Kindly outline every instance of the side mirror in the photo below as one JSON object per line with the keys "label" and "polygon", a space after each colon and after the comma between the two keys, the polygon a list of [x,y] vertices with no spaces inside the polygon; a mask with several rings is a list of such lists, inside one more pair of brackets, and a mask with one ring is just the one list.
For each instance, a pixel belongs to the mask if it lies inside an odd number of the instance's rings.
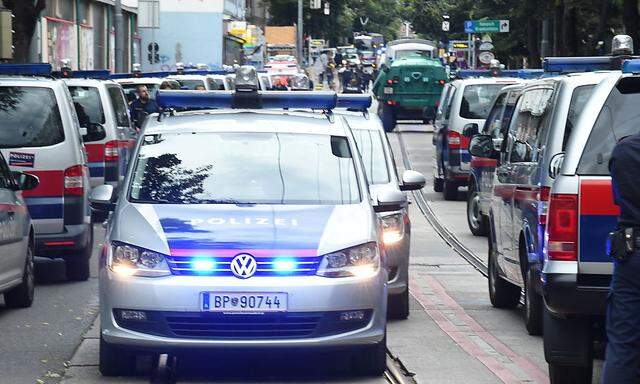
{"label": "side mirror", "polygon": [[554,155],[551,159],[549,165],[549,177],[553,178],[555,179],[560,173],[565,156],[565,152],[561,152]]}
{"label": "side mirror", "polygon": [[403,192],[399,190],[394,188],[389,187],[387,188],[383,188],[378,191],[376,195],[377,203],[374,207],[374,211],[378,213],[384,212],[399,211],[405,206],[407,202],[406,197]]}
{"label": "side mirror", "polygon": [[11,172],[15,182],[15,190],[21,190],[23,191],[35,189],[39,184],[39,177],[26,173],[15,171]]}
{"label": "side mirror", "polygon": [[472,155],[478,157],[485,158],[498,159],[498,153],[495,149],[493,140],[490,135],[478,134],[473,137],[470,142],[469,147],[469,151]]}
{"label": "side mirror", "polygon": [[479,133],[479,128],[477,123],[468,123],[463,127],[463,131],[462,132],[463,136],[468,137],[470,138]]}
{"label": "side mirror", "polygon": [[402,177],[402,183],[400,186],[400,191],[410,191],[422,189],[426,183],[426,179],[423,174],[419,172],[411,170],[404,170]]}
{"label": "side mirror", "polygon": [[87,131],[83,135],[83,142],[93,142],[103,140],[106,136],[106,132],[104,126],[98,123],[89,123],[85,129]]}
{"label": "side mirror", "polygon": [[104,184],[106,185],[100,185],[92,189],[89,197],[89,201],[91,208],[97,211],[111,211],[115,210],[114,195],[114,190],[113,186]]}

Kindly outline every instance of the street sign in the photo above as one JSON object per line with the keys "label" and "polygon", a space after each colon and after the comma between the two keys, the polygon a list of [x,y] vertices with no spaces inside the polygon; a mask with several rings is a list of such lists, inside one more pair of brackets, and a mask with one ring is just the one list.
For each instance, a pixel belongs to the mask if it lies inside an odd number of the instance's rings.
{"label": "street sign", "polygon": [[318,9],[322,8],[322,1],[320,0],[310,0],[310,9]]}
{"label": "street sign", "polygon": [[325,2],[324,5],[324,12],[323,10],[324,15],[330,15],[330,6],[329,2]]}
{"label": "street sign", "polygon": [[500,33],[509,32],[509,20],[467,20],[464,24],[465,33]]}
{"label": "street sign", "polygon": [[490,51],[494,49],[494,45],[490,42],[482,42],[479,47],[479,50],[484,51]]}
{"label": "street sign", "polygon": [[450,22],[445,20],[445,21],[442,22],[442,31],[447,32],[450,30]]}
{"label": "street sign", "polygon": [[481,53],[480,53],[478,57],[479,61],[484,64],[490,64],[491,62],[495,57],[493,53],[491,52],[486,51]]}

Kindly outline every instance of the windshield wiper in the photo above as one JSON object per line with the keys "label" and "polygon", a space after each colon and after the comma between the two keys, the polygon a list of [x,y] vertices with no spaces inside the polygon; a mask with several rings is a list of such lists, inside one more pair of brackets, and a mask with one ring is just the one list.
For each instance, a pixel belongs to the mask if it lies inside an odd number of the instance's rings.
{"label": "windshield wiper", "polygon": [[254,205],[257,203],[244,201],[240,201],[233,199],[202,199],[197,201],[200,204],[226,204],[247,205]]}
{"label": "windshield wiper", "polygon": [[131,202],[135,203],[146,204],[179,204],[179,202],[174,202],[164,199],[152,199],[154,200],[148,199],[149,200],[143,199],[139,199],[131,198]]}

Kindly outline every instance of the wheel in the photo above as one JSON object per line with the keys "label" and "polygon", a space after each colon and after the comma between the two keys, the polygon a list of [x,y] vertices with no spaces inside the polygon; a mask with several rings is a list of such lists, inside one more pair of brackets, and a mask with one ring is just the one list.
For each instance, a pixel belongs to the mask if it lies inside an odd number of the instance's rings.
{"label": "wheel", "polygon": [[382,114],[381,119],[383,124],[383,128],[385,132],[389,132],[393,131],[396,125],[396,118],[392,108],[389,107],[385,105],[383,105],[382,110]]}
{"label": "wheel", "polygon": [[592,375],[593,369],[592,365],[584,367],[568,366],[553,364],[549,364],[549,378],[551,384],[592,384]]}
{"label": "wheel", "polygon": [[443,187],[443,195],[444,199],[448,201],[452,201],[457,200],[458,196],[458,184],[453,181],[449,180],[445,178],[444,180]]}
{"label": "wheel", "polygon": [[408,318],[409,314],[409,291],[408,286],[403,293],[397,294],[389,295],[388,302],[388,318],[402,320]]}
{"label": "wheel", "polygon": [[478,236],[486,236],[488,232],[488,218],[480,212],[479,203],[479,194],[474,183],[469,188],[467,203],[467,217],[468,225],[473,235]]}
{"label": "wheel", "polygon": [[14,308],[26,308],[31,306],[34,298],[35,282],[35,276],[34,271],[35,271],[33,251],[33,244],[30,239],[26,253],[25,265],[21,284],[4,293],[4,297],[7,307]]}
{"label": "wheel", "polygon": [[493,243],[492,236],[489,236],[489,249],[488,272],[488,284],[490,300],[493,306],[497,308],[513,308],[517,306],[519,301],[521,291],[520,287],[516,286],[505,280],[499,275],[496,257],[496,252]]}
{"label": "wheel", "polygon": [[367,376],[379,376],[383,374],[386,369],[386,332],[382,341],[363,350],[359,350],[353,357],[353,367],[357,373]]}
{"label": "wheel", "polygon": [[93,246],[93,227],[90,225],[89,234],[90,237],[87,245],[80,251],[78,255],[65,261],[66,271],[66,276],[69,281],[86,281],[90,276],[90,262]]}
{"label": "wheel", "polygon": [[423,124],[427,125],[431,123],[431,120],[427,118],[423,118],[425,119],[422,119]]}
{"label": "wheel", "polygon": [[135,373],[136,359],[135,354],[125,349],[107,344],[101,336],[99,346],[99,369],[102,375],[107,377],[114,376],[128,376]]}
{"label": "wheel", "polygon": [[442,192],[444,187],[444,179],[440,178],[436,178],[434,179],[433,188],[435,192]]}
{"label": "wheel", "polygon": [[543,318],[542,316],[544,303],[542,298],[535,290],[535,282],[534,280],[535,276],[534,271],[528,268],[526,275],[525,284],[525,324],[527,331],[530,335],[541,335],[543,331]]}

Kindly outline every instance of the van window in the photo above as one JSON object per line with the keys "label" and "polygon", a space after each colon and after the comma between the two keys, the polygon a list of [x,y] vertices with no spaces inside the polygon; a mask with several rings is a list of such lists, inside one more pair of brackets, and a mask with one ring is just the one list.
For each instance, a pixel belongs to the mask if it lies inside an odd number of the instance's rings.
{"label": "van window", "polygon": [[98,88],[96,87],[68,86],[76,111],[79,123],[81,127],[86,127],[90,124],[105,124],[105,119],[104,112]]}
{"label": "van window", "polygon": [[585,85],[577,87],[574,89],[569,108],[564,134],[562,149],[564,152],[568,140],[581,111],[591,95],[595,86],[596,85]]}
{"label": "van window", "polygon": [[521,103],[516,122],[517,129],[515,139],[514,149],[517,153],[511,155],[512,162],[526,161],[525,162],[537,161],[538,155],[543,146],[544,140],[546,139],[552,107],[551,99],[554,91],[552,88],[538,88],[524,92]]}
{"label": "van window", "polygon": [[111,86],[107,87],[108,93],[113,107],[113,111],[116,117],[118,127],[130,127],[130,121],[128,111],[128,107],[121,90],[119,87]]}
{"label": "van window", "polygon": [[492,106],[492,103],[496,95],[506,84],[480,84],[476,85],[469,85],[464,88],[461,105],[460,106],[460,116],[467,119],[486,119]]}
{"label": "van window", "polygon": [[360,152],[367,176],[370,184],[388,184],[390,180],[381,133],[377,131],[354,129],[353,133],[356,143]]}
{"label": "van window", "polygon": [[451,108],[452,104],[452,101],[455,97],[457,89],[453,86],[452,86],[445,102],[446,102],[445,109],[445,120],[448,120],[450,117]]}
{"label": "van window", "polygon": [[3,148],[26,147],[38,147],[54,145],[64,141],[64,131],[59,108],[53,89],[40,87],[26,87],[0,86],[0,144]]}
{"label": "van window", "polygon": [[502,124],[502,117],[506,99],[508,93],[504,92],[497,97],[495,102],[487,119],[483,128],[483,133],[491,135],[494,138],[499,138],[501,130]]}
{"label": "van window", "polygon": [[630,83],[639,79],[622,78],[620,83],[613,89],[606,101],[594,125],[584,150],[578,166],[578,175],[609,175],[608,165],[611,153],[617,142],[623,138],[640,132],[640,114],[639,110],[640,100],[640,81],[637,85]]}

